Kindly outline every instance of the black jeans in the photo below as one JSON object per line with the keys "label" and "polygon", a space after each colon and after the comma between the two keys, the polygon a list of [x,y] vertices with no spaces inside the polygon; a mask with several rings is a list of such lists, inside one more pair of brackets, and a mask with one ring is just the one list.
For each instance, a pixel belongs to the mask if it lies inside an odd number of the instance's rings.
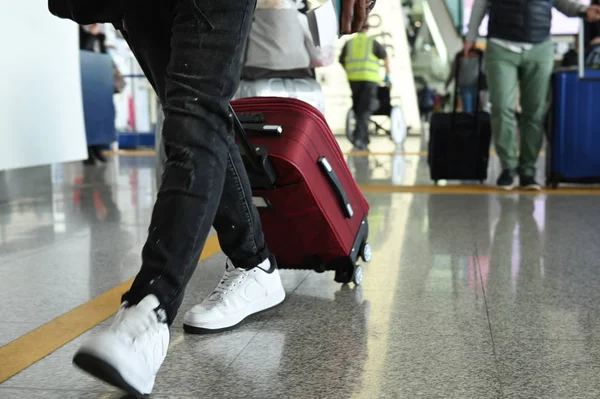
{"label": "black jeans", "polygon": [[257,210],[253,204],[250,184],[232,132],[232,121],[228,105],[239,83],[241,57],[257,0],[128,0],[124,20],[126,31],[124,35],[159,97],[165,114],[163,137],[167,159],[163,176],[142,256],[142,267],[124,301],[135,304],[148,294],[156,295],[167,312],[168,322],[172,323],[183,298],[186,286],[194,271],[211,226],[215,226],[222,249],[236,267],[253,268],[270,256],[265,243]]}
{"label": "black jeans", "polygon": [[369,126],[372,113],[378,108],[377,91],[379,86],[377,83],[365,81],[356,81],[354,82],[350,82],[352,92],[353,106],[353,110],[355,115],[356,125],[353,135],[353,143],[357,145],[365,145],[369,143]]}

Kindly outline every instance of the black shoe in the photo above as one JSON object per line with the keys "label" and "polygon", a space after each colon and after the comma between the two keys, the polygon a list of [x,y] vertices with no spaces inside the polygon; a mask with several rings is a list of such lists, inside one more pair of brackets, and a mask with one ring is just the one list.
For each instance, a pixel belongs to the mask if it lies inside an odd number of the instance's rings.
{"label": "black shoe", "polygon": [[538,191],[542,188],[540,184],[536,181],[534,177],[530,176],[521,176],[520,179],[520,187],[527,190]]}
{"label": "black shoe", "polygon": [[512,169],[507,169],[502,171],[502,173],[499,178],[498,177],[497,184],[498,188],[506,190],[510,190],[514,188],[514,181],[515,173]]}
{"label": "black shoe", "polygon": [[357,140],[354,144],[354,151],[358,151],[360,152],[365,151],[369,151],[368,144],[369,146],[369,144],[361,140]]}
{"label": "black shoe", "polygon": [[104,156],[102,146],[93,146],[92,149],[93,154],[96,159],[103,163],[106,163],[107,161],[106,157]]}
{"label": "black shoe", "polygon": [[96,161],[93,151],[91,147],[88,147],[88,158],[85,160],[83,162],[84,165],[95,165]]}

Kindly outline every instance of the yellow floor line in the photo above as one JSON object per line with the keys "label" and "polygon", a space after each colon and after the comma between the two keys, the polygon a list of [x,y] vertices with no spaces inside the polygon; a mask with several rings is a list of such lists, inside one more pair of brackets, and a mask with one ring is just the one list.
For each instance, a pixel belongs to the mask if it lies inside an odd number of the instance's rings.
{"label": "yellow floor line", "polygon": [[[0,384],[37,362],[112,316],[117,312],[120,305],[121,297],[129,288],[133,280],[130,280],[104,293],[88,302],[53,320],[33,331],[0,348]],[[220,247],[216,236],[211,236],[207,241],[199,261],[207,259],[220,251]]]}
{"label": "yellow floor line", "polygon": [[384,193],[414,193],[437,194],[461,194],[465,195],[482,194],[502,194],[506,195],[515,194],[536,195],[540,194],[551,195],[600,195],[600,187],[566,187],[555,189],[543,189],[539,191],[517,190],[504,190],[491,186],[444,186],[424,185],[406,186],[384,185],[374,185],[364,184],[360,186],[362,192],[371,194]]}

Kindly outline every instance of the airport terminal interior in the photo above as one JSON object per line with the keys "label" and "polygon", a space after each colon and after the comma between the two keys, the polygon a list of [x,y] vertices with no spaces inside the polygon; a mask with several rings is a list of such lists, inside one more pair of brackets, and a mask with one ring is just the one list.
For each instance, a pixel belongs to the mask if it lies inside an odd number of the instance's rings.
{"label": "airport terminal interior", "polygon": [[[403,110],[403,120],[409,128],[401,142],[396,144],[385,131],[393,122],[386,116],[375,116],[369,151],[355,149],[346,136],[347,113],[351,106],[350,90],[342,67],[336,63],[316,70],[323,92],[325,113],[351,172],[370,205],[368,220],[372,260],[362,263],[362,284],[334,282],[334,272],[280,270],[287,298],[279,307],[250,317],[235,330],[205,336],[184,333],[182,315],[211,292],[223,275],[226,261],[214,232],[209,237],[172,330],[169,353],[157,377],[152,398],[366,398],[600,398],[600,190],[597,186],[566,184],[537,191],[499,190],[495,184],[502,167],[492,146],[486,181],[431,181],[428,162],[429,122],[420,116],[416,93],[423,79],[443,95],[451,59],[460,48],[469,1],[397,1],[379,3],[370,22],[392,56],[392,101]],[[68,162],[44,162],[29,158],[37,166],[0,168],[0,399],[100,399],[127,398],[124,393],[86,375],[71,364],[78,345],[112,323],[123,295],[138,271],[157,192],[155,131],[160,112],[148,83],[117,42],[113,56],[128,84],[122,93],[114,95],[118,141],[101,148],[107,161],[88,165],[75,156]],[[0,152],[8,161],[18,159],[12,153],[41,151],[34,140]],[[574,32],[555,34],[557,61],[570,46]],[[545,144],[537,163],[537,180],[544,185],[549,152]],[[59,28],[69,32],[72,26],[61,20]],[[30,118],[42,111],[31,109]]]}

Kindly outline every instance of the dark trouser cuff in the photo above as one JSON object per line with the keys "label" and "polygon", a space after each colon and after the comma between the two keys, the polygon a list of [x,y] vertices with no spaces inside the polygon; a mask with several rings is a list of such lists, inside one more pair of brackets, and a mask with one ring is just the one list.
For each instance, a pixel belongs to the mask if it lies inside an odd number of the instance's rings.
{"label": "dark trouser cuff", "polygon": [[256,255],[249,258],[239,259],[229,259],[236,268],[251,269],[257,266],[263,262],[267,259],[272,258],[271,254],[267,248],[265,248]]}

